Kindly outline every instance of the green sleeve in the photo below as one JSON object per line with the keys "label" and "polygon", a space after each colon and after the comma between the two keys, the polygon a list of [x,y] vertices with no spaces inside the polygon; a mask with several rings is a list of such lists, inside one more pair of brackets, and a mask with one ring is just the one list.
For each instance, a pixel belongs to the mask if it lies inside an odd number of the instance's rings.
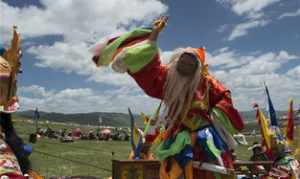
{"label": "green sleeve", "polygon": [[162,149],[164,148],[161,146],[156,153],[156,157],[160,160],[163,160],[170,156],[172,156],[180,152],[186,145],[190,145],[191,143],[191,139],[189,133],[187,131],[183,131],[179,133],[178,133],[174,142],[174,143],[171,144],[170,148],[166,149]]}
{"label": "green sleeve", "polygon": [[141,36],[151,32],[151,30],[149,29],[145,29],[139,28],[124,34],[119,37],[112,42],[104,48],[103,52],[101,53],[100,60],[101,65],[107,65],[114,59],[112,59],[114,54],[118,48],[123,42],[129,38],[131,38]]}
{"label": "green sleeve", "polygon": [[127,68],[131,73],[135,73],[137,72],[152,61],[154,57],[158,52],[158,49],[155,42],[151,42],[149,41],[145,43],[137,46],[135,47],[129,48],[127,49],[124,57],[123,60]]}

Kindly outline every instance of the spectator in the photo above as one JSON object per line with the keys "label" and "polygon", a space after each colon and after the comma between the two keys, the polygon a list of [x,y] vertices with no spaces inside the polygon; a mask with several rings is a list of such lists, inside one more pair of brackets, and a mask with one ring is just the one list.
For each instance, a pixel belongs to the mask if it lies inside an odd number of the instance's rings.
{"label": "spectator", "polygon": [[[250,159],[250,161],[269,161],[269,159],[263,149],[262,145],[257,142],[252,143],[254,144],[247,150],[252,150],[253,153]],[[263,171],[269,171],[270,169],[271,168],[267,165],[254,165],[250,170],[257,175]]]}
{"label": "spectator", "polygon": [[290,155],[292,151],[283,143],[279,143],[272,148],[272,152],[276,159],[275,160],[273,164],[272,170],[270,171],[269,175],[274,177],[275,179],[279,174],[279,177],[284,178],[282,179],[289,178],[299,178],[300,170],[300,165],[298,161]]}

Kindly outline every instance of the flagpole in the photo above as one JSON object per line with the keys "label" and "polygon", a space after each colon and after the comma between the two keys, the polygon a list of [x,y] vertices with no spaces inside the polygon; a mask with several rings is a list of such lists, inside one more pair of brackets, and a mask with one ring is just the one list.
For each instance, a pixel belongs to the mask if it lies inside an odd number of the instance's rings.
{"label": "flagpole", "polygon": [[36,129],[36,133],[38,133],[38,125],[39,115],[38,108],[36,108],[34,114],[34,118]]}
{"label": "flagpole", "polygon": [[268,103],[268,94],[266,88],[267,90],[267,86],[265,81],[263,81],[264,89],[265,99],[264,97],[265,101],[264,99],[265,107],[266,112],[265,110],[266,114],[267,112],[267,116],[268,118],[266,119],[269,119],[269,123],[271,119],[270,112],[269,113],[270,109],[269,110],[270,107]]}
{"label": "flagpole", "polygon": [[135,149],[136,147],[134,143],[134,121],[135,123],[134,117],[129,107],[128,110],[128,111],[130,119],[131,134],[131,146],[135,157],[136,153],[135,155]]}

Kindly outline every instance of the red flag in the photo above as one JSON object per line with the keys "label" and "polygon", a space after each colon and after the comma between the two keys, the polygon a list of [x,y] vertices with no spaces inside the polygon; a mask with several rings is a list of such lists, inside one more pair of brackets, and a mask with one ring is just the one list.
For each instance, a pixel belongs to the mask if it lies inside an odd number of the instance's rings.
{"label": "red flag", "polygon": [[289,107],[287,117],[288,123],[287,125],[286,136],[288,140],[288,141],[292,141],[294,137],[293,138],[294,128],[294,121],[293,106],[293,100],[291,100],[293,99],[289,100]]}

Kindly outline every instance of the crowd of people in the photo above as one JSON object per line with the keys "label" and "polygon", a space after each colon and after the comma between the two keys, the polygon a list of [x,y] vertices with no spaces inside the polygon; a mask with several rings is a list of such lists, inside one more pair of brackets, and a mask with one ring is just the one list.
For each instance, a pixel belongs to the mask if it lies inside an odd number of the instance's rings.
{"label": "crowd of people", "polygon": [[129,135],[128,129],[118,128],[100,128],[85,130],[78,128],[68,130],[68,129],[64,128],[57,130],[53,130],[52,128],[49,127],[45,128],[39,128],[36,133],[32,134],[29,135],[31,135],[30,140],[32,142],[37,140],[35,138],[47,137],[51,139],[58,139],[62,142],[72,142],[75,140],[105,140],[128,141],[129,139],[130,133]]}

